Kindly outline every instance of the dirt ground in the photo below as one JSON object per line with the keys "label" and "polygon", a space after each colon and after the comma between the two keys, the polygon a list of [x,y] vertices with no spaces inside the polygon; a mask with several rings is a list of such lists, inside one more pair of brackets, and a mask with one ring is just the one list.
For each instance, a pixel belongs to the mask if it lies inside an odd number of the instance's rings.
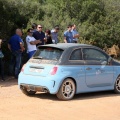
{"label": "dirt ground", "polygon": [[29,97],[23,94],[18,87],[17,83],[17,79],[10,78],[3,82],[0,81],[0,120],[120,120],[120,95],[116,94],[112,91],[94,93],[90,93],[82,94],[75,95],[74,99],[69,101],[62,101],[58,100],[56,96],[44,93],[38,93],[35,95],[31,97]]}

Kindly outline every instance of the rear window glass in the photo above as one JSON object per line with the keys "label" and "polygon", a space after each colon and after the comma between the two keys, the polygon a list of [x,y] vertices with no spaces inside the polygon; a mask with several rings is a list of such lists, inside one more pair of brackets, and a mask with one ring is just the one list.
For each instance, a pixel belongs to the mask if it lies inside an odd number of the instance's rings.
{"label": "rear window glass", "polygon": [[63,52],[63,50],[56,48],[48,47],[44,47],[46,48],[39,48],[34,55],[33,58],[39,58],[37,59],[41,58],[39,59],[53,60],[59,60],[59,59]]}

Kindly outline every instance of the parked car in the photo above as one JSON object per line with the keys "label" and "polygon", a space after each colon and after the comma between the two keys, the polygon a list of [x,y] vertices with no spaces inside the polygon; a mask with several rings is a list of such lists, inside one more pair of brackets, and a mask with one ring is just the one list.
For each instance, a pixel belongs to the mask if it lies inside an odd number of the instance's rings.
{"label": "parked car", "polygon": [[32,95],[36,93],[41,91],[43,92],[47,92],[51,94],[56,94],[59,99],[64,100],[68,100],[72,99],[74,95],[80,93],[93,92],[98,91],[113,90],[117,93],[120,93],[120,63],[111,58],[110,56],[101,49],[95,46],[85,44],[65,43],[60,43],[56,44],[52,44],[39,46],[38,49],[31,59],[23,66],[19,75],[18,82],[19,86],[23,93],[27,95]]}

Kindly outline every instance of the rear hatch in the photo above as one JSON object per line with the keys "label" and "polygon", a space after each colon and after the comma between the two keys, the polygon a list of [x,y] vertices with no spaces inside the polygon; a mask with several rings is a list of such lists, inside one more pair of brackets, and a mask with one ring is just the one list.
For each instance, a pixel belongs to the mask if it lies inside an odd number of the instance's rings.
{"label": "rear hatch", "polygon": [[39,76],[47,76],[53,68],[56,64],[57,65],[60,59],[63,52],[63,50],[61,49],[56,48],[52,47],[48,47],[47,46],[43,47],[40,47],[33,56],[27,63],[24,67],[24,74]]}

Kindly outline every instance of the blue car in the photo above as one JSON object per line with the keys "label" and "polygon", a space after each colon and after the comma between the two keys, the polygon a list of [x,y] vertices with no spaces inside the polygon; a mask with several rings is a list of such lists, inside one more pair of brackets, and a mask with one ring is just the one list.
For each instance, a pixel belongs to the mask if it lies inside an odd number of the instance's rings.
{"label": "blue car", "polygon": [[69,100],[73,98],[75,94],[81,93],[92,92],[98,91],[113,90],[117,93],[120,93],[120,63],[115,60],[112,58],[102,50],[99,48],[95,46],[85,44],[67,43],[60,43],[56,44],[53,44],[38,46],[38,49],[31,59],[23,66],[19,75],[18,81],[19,87],[25,95],[32,95],[36,93],[37,92],[47,92],[51,94],[56,94],[59,99],[64,100]]}

